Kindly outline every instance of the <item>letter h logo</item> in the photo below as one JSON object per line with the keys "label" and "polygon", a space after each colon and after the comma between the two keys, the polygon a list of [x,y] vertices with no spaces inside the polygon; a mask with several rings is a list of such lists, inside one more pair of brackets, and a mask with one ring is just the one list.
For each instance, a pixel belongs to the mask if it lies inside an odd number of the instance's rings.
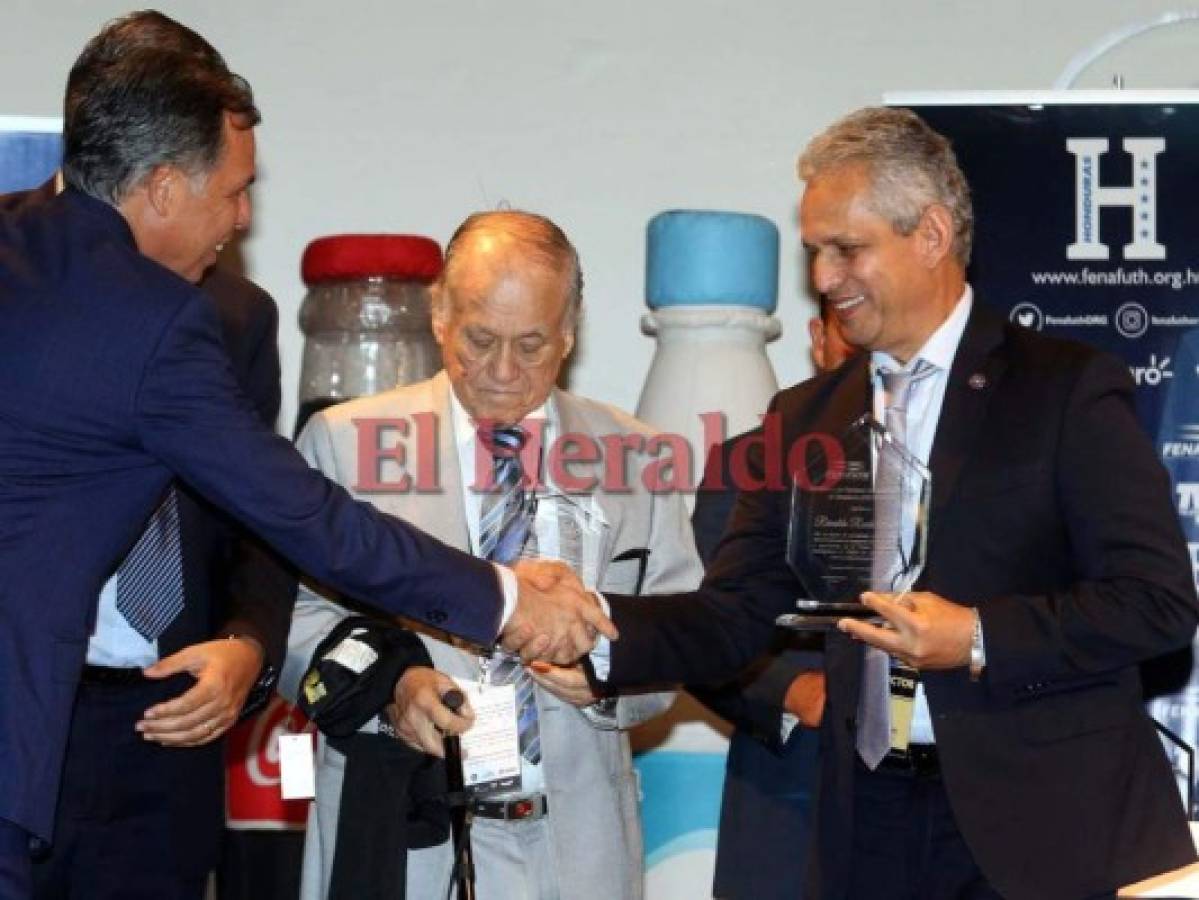
{"label": "letter h logo", "polygon": [[1190,517],[1199,525],[1199,483],[1191,483],[1184,482],[1176,484],[1176,490],[1178,501],[1178,514],[1184,518]]}
{"label": "letter h logo", "polygon": [[1067,150],[1076,157],[1076,241],[1067,247],[1067,258],[1073,260],[1108,260],[1109,248],[1099,240],[1100,208],[1122,206],[1130,208],[1132,216],[1132,241],[1123,247],[1123,258],[1133,260],[1162,260],[1166,258],[1166,247],[1156,241],[1156,156],[1165,150],[1165,140],[1161,138],[1124,138],[1121,147],[1133,157],[1133,183],[1124,187],[1100,186],[1099,167],[1101,158],[1109,149],[1109,140],[1101,138],[1073,138],[1067,140]]}

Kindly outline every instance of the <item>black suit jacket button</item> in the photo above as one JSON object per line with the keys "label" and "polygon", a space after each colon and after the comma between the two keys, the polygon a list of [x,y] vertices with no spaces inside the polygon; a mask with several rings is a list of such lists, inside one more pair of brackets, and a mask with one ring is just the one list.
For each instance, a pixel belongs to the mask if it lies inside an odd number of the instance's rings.
{"label": "black suit jacket button", "polygon": [[434,609],[429,611],[428,610],[427,619],[428,622],[435,625],[443,623],[447,618],[447,613],[441,609]]}

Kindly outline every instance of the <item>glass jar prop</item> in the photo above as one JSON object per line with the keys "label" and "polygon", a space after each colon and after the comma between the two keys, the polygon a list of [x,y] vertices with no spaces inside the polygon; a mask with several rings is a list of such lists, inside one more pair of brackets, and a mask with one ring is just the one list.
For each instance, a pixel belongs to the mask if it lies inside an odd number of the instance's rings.
{"label": "glass jar prop", "polygon": [[437,241],[417,235],[329,235],[310,242],[301,260],[301,275],[308,289],[298,316],[305,338],[296,429],[297,434],[310,415],[328,406],[430,377],[440,368],[440,354],[431,331],[429,286],[442,269],[442,253]]}

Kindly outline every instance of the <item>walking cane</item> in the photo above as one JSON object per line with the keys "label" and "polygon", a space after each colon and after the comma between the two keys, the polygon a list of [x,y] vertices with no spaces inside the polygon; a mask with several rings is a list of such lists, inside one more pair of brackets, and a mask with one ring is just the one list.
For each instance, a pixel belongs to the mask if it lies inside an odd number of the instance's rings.
{"label": "walking cane", "polygon": [[[454,861],[450,886],[458,885],[457,900],[475,900],[475,876],[470,837],[470,831],[473,815],[464,787],[460,740],[456,735],[446,735],[444,739],[447,780],[449,792]],[[461,690],[451,689],[441,696],[441,701],[446,708],[456,713],[466,700]]]}

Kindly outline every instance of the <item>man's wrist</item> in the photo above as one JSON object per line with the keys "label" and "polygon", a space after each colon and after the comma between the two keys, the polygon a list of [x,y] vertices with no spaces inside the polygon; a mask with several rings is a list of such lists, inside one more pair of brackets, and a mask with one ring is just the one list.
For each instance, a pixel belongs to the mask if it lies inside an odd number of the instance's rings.
{"label": "man's wrist", "polygon": [[257,637],[237,632],[227,632],[220,636],[226,640],[236,640],[247,644],[257,652],[259,663],[258,677],[251,686],[238,716],[244,717],[264,707],[269,700],[274,690],[278,674],[267,658],[263,644]]}
{"label": "man's wrist", "polygon": [[265,648],[262,643],[257,637],[248,634],[232,631],[222,633],[221,638],[228,640],[237,640],[247,644],[257,652],[261,665],[265,664],[266,660]]}

